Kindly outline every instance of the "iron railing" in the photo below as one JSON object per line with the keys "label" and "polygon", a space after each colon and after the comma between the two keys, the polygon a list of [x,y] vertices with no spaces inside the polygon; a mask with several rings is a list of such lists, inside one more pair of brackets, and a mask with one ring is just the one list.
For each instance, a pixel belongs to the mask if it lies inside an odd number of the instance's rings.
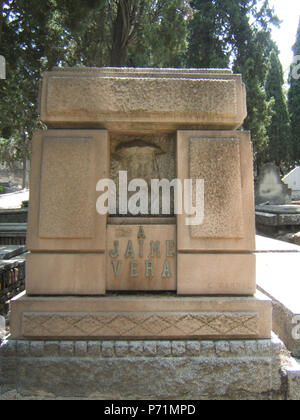
{"label": "iron railing", "polygon": [[14,261],[5,261],[0,262],[0,315],[4,316],[7,315],[8,310],[9,306],[9,301],[14,297],[20,293],[25,290],[25,261],[19,260]]}

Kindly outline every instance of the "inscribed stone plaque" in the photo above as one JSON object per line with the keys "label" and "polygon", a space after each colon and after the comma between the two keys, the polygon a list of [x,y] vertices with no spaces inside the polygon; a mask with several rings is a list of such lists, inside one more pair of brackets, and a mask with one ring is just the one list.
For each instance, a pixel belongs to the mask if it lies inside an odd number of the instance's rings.
{"label": "inscribed stone plaque", "polygon": [[189,157],[190,179],[200,179],[204,180],[204,223],[197,226],[191,226],[190,229],[192,238],[242,238],[244,234],[243,221],[241,177],[240,158],[240,144],[239,139],[191,138],[190,143]]}
{"label": "inscribed stone plaque", "polygon": [[141,226],[125,225],[118,226],[113,225],[108,226],[107,267],[107,285],[106,289],[112,291],[175,291],[177,286],[176,281],[176,227],[171,225],[146,225]]}
{"label": "inscribed stone plaque", "polygon": [[42,166],[41,181],[41,193],[39,227],[40,238],[92,238],[95,227],[95,195],[93,186],[94,176],[94,162],[93,155],[95,152],[95,144],[92,138],[63,139],[43,138],[43,145]]}

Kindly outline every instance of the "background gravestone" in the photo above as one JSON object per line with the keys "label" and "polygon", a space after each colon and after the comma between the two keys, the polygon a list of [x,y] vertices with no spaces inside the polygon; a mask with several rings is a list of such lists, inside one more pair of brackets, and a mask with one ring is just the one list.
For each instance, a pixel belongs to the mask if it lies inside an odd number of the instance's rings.
{"label": "background gravestone", "polygon": [[288,174],[283,178],[283,182],[288,185],[288,186],[292,191],[292,198],[295,200],[300,200],[300,166],[299,166],[295,168]]}
{"label": "background gravestone", "polygon": [[265,204],[281,205],[290,204],[292,199],[292,191],[285,183],[281,181],[280,170],[275,164],[270,163],[265,165],[261,168],[261,172],[256,182],[255,193],[255,199],[256,205]]}

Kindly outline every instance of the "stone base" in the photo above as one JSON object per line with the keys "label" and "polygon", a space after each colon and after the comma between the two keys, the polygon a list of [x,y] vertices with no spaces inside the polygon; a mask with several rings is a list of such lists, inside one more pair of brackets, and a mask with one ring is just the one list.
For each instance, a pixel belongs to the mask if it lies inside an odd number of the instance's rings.
{"label": "stone base", "polygon": [[287,391],[288,399],[294,401],[300,401],[300,359],[296,359],[290,358],[292,359],[289,359],[287,364],[284,369],[285,370],[285,374],[287,377]]}
{"label": "stone base", "polygon": [[170,295],[113,295],[102,297],[28,297],[24,295],[20,295],[12,301],[11,332],[13,339],[48,339],[52,340],[87,339],[213,339],[267,339],[271,338],[272,318],[271,300],[260,293],[255,297],[180,297]]}
{"label": "stone base", "polygon": [[[0,399],[101,399],[108,400],[129,399],[138,400],[142,399],[199,400],[230,399],[239,400],[270,399],[279,400],[288,399],[288,376],[282,368],[285,355],[282,343],[275,336],[272,340],[206,341],[80,341],[22,341],[10,340],[0,347]],[[291,395],[295,398],[300,394],[291,388]]]}

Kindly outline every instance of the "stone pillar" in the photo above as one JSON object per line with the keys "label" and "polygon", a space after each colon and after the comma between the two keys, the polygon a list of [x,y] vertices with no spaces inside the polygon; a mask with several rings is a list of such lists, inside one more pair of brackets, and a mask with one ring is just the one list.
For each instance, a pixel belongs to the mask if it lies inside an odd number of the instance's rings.
{"label": "stone pillar", "polygon": [[27,243],[28,248],[31,252],[27,261],[26,291],[28,295],[97,295],[105,293],[105,260],[107,217],[99,215],[96,211],[96,184],[99,179],[109,177],[109,158],[108,135],[106,130],[49,130],[36,133],[33,140],[30,198]]}
{"label": "stone pillar", "polygon": [[177,228],[178,236],[178,293],[193,295],[254,295],[256,290],[256,259],[254,254],[255,248],[254,194],[252,152],[249,132],[233,131],[178,131],[177,158],[178,176],[184,183],[184,179],[204,180],[204,211],[202,224],[194,226],[185,224],[187,216],[183,214],[178,216]]}

